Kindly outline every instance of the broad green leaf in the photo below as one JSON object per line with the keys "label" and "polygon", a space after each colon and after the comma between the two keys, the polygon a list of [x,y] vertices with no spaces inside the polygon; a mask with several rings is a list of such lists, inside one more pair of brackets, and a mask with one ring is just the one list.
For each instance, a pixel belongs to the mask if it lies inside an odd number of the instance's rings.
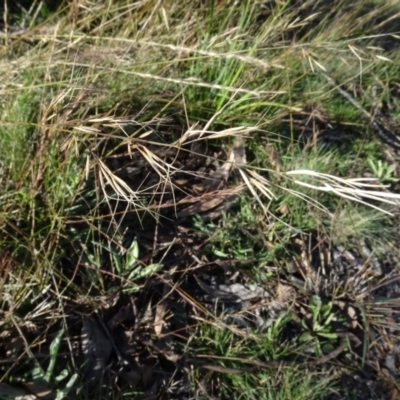
{"label": "broad green leaf", "polygon": [[70,379],[64,388],[62,389],[57,390],[57,394],[55,400],[61,400],[65,399],[68,394],[74,386],[76,381],[78,377],[78,375],[76,372]]}
{"label": "broad green leaf", "polygon": [[317,332],[318,336],[324,337],[330,339],[337,339],[338,337],[339,336],[335,333],[323,332]]}
{"label": "broad green leaf", "polygon": [[139,253],[139,246],[136,238],[135,238],[132,243],[126,254],[126,262],[125,269],[126,271],[130,271],[133,267],[135,267],[138,261]]}
{"label": "broad green leaf", "polygon": [[309,332],[305,332],[299,337],[299,341],[302,342],[306,342],[311,341],[313,340],[313,336]]}
{"label": "broad green leaf", "polygon": [[62,337],[64,333],[64,329],[61,329],[53,341],[50,346],[50,360],[49,365],[44,378],[47,382],[50,382],[54,369],[57,359],[57,357]]}
{"label": "broad green leaf", "polygon": [[65,379],[68,375],[68,371],[69,370],[65,369],[61,371],[58,376],[55,377],[55,381],[60,382]]}

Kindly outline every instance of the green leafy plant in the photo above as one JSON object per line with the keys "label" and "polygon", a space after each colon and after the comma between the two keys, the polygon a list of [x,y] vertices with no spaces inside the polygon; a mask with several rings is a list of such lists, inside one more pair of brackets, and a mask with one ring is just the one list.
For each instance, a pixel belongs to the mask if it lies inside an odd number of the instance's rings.
{"label": "green leafy plant", "polygon": [[278,340],[279,336],[284,328],[287,324],[288,322],[292,320],[292,316],[289,312],[288,313],[284,313],[279,316],[268,329],[266,333],[266,337],[269,341],[273,342]]}
{"label": "green leafy plant", "polygon": [[395,183],[400,180],[396,177],[396,164],[391,164],[391,165],[384,161],[380,160],[376,160],[372,158],[368,158],[367,161],[370,168],[374,175],[383,183]]}
{"label": "green leafy plant", "polygon": [[335,315],[332,309],[334,303],[330,302],[324,304],[318,295],[313,295],[310,299],[308,307],[311,314],[311,320],[307,321],[306,319],[302,319],[302,327],[306,330],[299,338],[300,342],[314,342],[315,346],[315,352],[317,357],[321,357],[324,347],[328,349],[327,343],[330,340],[334,340],[338,338],[337,334],[333,332],[332,322],[335,318]]}
{"label": "green leafy plant", "polygon": [[[64,335],[64,330],[60,330],[52,342],[49,349],[50,351],[50,358],[48,366],[46,370],[42,370],[41,366],[37,365],[31,370],[24,375],[24,381],[32,383],[33,388],[37,387],[44,388],[54,389],[55,395],[55,400],[61,400],[65,399],[74,386],[78,377],[78,373],[73,373],[72,376],[67,368],[62,369],[60,372],[56,373],[56,367],[59,360],[59,352],[62,339]],[[70,377],[68,381],[65,380]]]}
{"label": "green leafy plant", "polygon": [[157,272],[162,268],[162,264],[158,263],[150,264],[146,266],[139,262],[139,245],[136,238],[135,238],[126,252],[125,255],[121,255],[121,253],[113,252],[113,258],[115,266],[119,276],[124,279],[125,282],[128,281],[124,287],[124,292],[129,293],[135,292],[139,290],[141,286],[132,281],[134,280],[145,279]]}

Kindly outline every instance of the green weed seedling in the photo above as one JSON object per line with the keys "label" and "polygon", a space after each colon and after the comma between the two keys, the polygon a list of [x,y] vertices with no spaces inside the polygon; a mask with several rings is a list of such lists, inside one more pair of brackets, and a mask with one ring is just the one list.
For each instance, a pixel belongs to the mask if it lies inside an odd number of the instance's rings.
{"label": "green weed seedling", "polygon": [[32,370],[25,374],[24,379],[27,382],[33,382],[33,388],[36,384],[42,388],[45,387],[55,388],[55,400],[64,400],[68,394],[72,389],[78,377],[77,373],[72,374],[67,382],[63,383],[68,377],[70,373],[66,368],[64,369],[56,375],[55,373],[55,369],[58,359],[58,355],[62,338],[65,330],[61,329],[52,342],[50,346],[50,360],[47,369],[43,370],[39,365],[35,366]]}
{"label": "green weed seedling", "polygon": [[372,158],[368,158],[367,162],[371,170],[376,177],[383,183],[396,183],[400,180],[395,176],[396,168],[395,164],[390,165],[382,160],[375,160]]}
{"label": "green weed seedling", "polygon": [[311,327],[303,318],[302,324],[306,331],[299,338],[300,342],[307,342],[314,341],[315,345],[315,352],[317,357],[322,357],[322,347],[326,344],[327,340],[334,340],[338,338],[337,334],[332,332],[332,328],[331,323],[336,315],[332,312],[333,302],[328,302],[327,304],[323,304],[321,299],[317,294],[310,297],[309,308],[312,314]]}
{"label": "green weed seedling", "polygon": [[292,320],[292,317],[289,311],[288,313],[284,313],[279,316],[268,329],[266,335],[266,339],[271,342],[274,342],[278,340],[279,336],[287,323]]}
{"label": "green weed seedling", "polygon": [[116,269],[119,276],[130,283],[124,289],[124,293],[132,293],[137,291],[142,287],[132,281],[140,279],[145,279],[157,272],[162,268],[162,264],[158,263],[154,263],[146,266],[142,265],[139,260],[139,246],[136,238],[135,238],[123,258],[120,254],[113,253],[113,258]]}

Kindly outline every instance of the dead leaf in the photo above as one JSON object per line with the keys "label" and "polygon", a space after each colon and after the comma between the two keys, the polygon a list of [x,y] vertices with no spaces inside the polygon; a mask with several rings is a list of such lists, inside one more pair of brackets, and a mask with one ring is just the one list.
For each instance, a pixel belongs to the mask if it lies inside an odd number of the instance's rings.
{"label": "dead leaf", "polygon": [[143,365],[142,368],[142,384],[144,388],[146,388],[150,386],[154,379],[153,378],[153,373],[152,368],[151,368],[147,365]]}
{"label": "dead leaf", "polygon": [[221,188],[226,181],[228,180],[232,166],[232,162],[231,161],[227,161],[220,167],[208,178],[209,182],[205,186],[205,191],[211,192]]}
{"label": "dead leaf", "polygon": [[166,312],[167,308],[167,303],[163,298],[157,305],[155,310],[154,325],[154,329],[156,336],[160,336],[162,332],[164,324],[164,316]]}
{"label": "dead leaf", "polygon": [[232,152],[233,154],[233,162],[237,164],[246,164],[247,159],[246,161],[245,142],[245,138],[242,136],[236,136]]}
{"label": "dead leaf", "polygon": [[282,204],[277,210],[278,213],[282,215],[285,215],[289,213],[289,208],[287,204]]}
{"label": "dead leaf", "polygon": [[265,145],[265,150],[269,158],[269,161],[271,165],[277,173],[279,178],[281,173],[283,172],[283,163],[279,152],[274,145],[267,145],[266,147]]}
{"label": "dead leaf", "polygon": [[278,283],[277,287],[276,288],[276,292],[277,300],[281,303],[287,303],[292,301],[296,299],[296,293],[295,289],[291,286]]}
{"label": "dead leaf", "polygon": [[133,388],[137,388],[141,382],[142,378],[141,374],[137,371],[132,369],[133,370],[127,371],[122,371],[118,374],[127,384]]}
{"label": "dead leaf", "polygon": [[25,400],[38,400],[38,399],[35,395],[31,394],[27,394],[25,390],[18,388],[13,387],[4,383],[0,383],[0,399],[4,399]]}
{"label": "dead leaf", "polygon": [[247,287],[242,284],[236,283],[228,285],[223,284],[215,286],[216,287],[208,285],[196,276],[195,275],[196,280],[201,288],[212,298],[216,300],[217,299],[223,302],[228,302],[233,303],[244,302],[258,298],[266,298],[268,295],[262,287],[257,285],[250,285]]}
{"label": "dead leaf", "polygon": [[17,358],[19,354],[23,347],[24,343],[23,338],[19,336],[15,336],[11,338],[10,338],[7,344],[6,345],[6,355],[8,359],[15,358]]}
{"label": "dead leaf", "polygon": [[209,193],[205,195],[195,204],[189,206],[182,210],[177,213],[177,218],[183,218],[205,212],[214,209],[223,203],[228,204],[236,198],[238,193],[242,190],[242,186],[239,186],[228,191],[217,191]]}
{"label": "dead leaf", "polygon": [[218,289],[224,292],[233,294],[241,300],[239,301],[245,302],[250,300],[259,299],[263,299],[268,297],[268,293],[260,286],[256,284],[246,285],[248,286],[238,283],[227,285],[224,284],[218,285]]}
{"label": "dead leaf", "polygon": [[119,308],[118,312],[108,321],[107,325],[110,330],[113,330],[119,326],[127,320],[133,317],[133,312],[132,307],[130,304]]}
{"label": "dead leaf", "polygon": [[218,300],[227,302],[236,303],[240,301],[240,298],[234,293],[229,293],[209,285],[202,281],[201,279],[194,275],[195,278],[200,287],[214,300]]}
{"label": "dead leaf", "polygon": [[89,387],[94,388],[100,383],[103,377],[107,363],[110,357],[112,350],[112,345],[93,315],[84,319],[83,323],[81,344],[85,362],[83,369],[84,374],[88,382]]}
{"label": "dead leaf", "polygon": [[[163,276],[164,283],[163,288],[162,299],[158,303],[155,310],[154,325],[154,329],[157,336],[160,336],[162,332],[166,327],[164,324],[164,317],[168,307],[168,303],[167,298],[173,284],[171,278],[176,271],[178,266],[174,266],[164,273]],[[170,338],[172,336],[167,336]]]}
{"label": "dead leaf", "polygon": [[244,148],[245,141],[242,136],[237,136],[235,140],[233,147],[230,151],[228,159],[222,166],[218,168],[210,178],[211,182],[206,185],[206,191],[211,192],[221,188],[228,179],[231,171],[234,165],[237,164],[243,165],[246,164],[246,160],[245,147]]}
{"label": "dead leaf", "polygon": [[24,385],[28,390],[36,396],[35,398],[42,400],[53,400],[56,398],[56,394],[44,383],[32,382],[25,382]]}

